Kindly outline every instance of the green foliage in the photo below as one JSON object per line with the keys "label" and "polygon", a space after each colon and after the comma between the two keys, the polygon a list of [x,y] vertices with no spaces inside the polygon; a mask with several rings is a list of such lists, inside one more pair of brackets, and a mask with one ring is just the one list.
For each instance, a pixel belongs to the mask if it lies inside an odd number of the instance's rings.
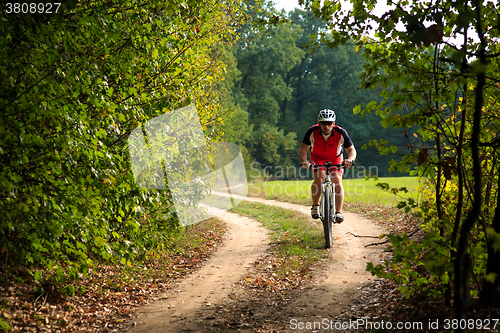
{"label": "green foliage", "polygon": [[0,330],[4,331],[5,332],[11,331],[12,329],[12,327],[1,318],[0,319]]}
{"label": "green foliage", "polygon": [[234,85],[232,89],[232,97],[236,103],[238,109],[246,111],[246,115],[241,111],[231,133],[247,133],[239,138],[253,160],[264,165],[291,165],[290,156],[296,154],[297,147],[296,134],[288,129],[284,130],[281,125],[282,117],[283,101],[292,98],[292,89],[286,80],[290,71],[298,62],[304,51],[295,46],[295,42],[301,35],[302,31],[299,27],[286,23],[262,26],[253,25],[260,19],[272,16],[275,11],[271,4],[263,5],[249,1],[246,5],[246,11],[248,20],[244,26],[240,29],[241,37],[233,49],[237,62],[237,68],[233,68],[234,78]]}
{"label": "green foliage", "polygon": [[[366,63],[361,85],[365,88],[382,87],[381,95],[383,99],[368,103],[364,109],[360,106],[353,111],[358,114],[376,114],[384,127],[400,128],[408,140],[408,152],[399,161],[395,161],[390,168],[403,171],[412,168],[412,174],[426,178],[426,198],[418,209],[423,219],[423,228],[427,233],[421,244],[428,244],[429,240],[437,242],[428,251],[441,260],[436,261],[438,267],[426,266],[445,288],[455,283],[457,311],[464,310],[466,283],[472,283],[474,296],[481,286],[476,282],[486,277],[491,280],[493,274],[486,275],[486,249],[493,249],[486,231],[493,225],[498,231],[498,220],[494,219],[498,187],[498,130],[499,126],[498,105],[498,30],[486,28],[498,25],[498,4],[478,1],[405,2],[381,15],[363,9],[375,6],[371,1],[352,0],[352,9],[339,12],[340,1],[326,2],[322,5],[306,0],[304,4],[318,16],[327,20],[331,33],[325,33],[325,39],[336,45],[347,43],[354,39],[359,47],[363,47]],[[393,238],[395,249],[395,263],[402,266],[405,277],[399,282],[408,283],[410,277],[418,283],[419,275],[409,272],[405,262],[419,265],[412,254],[419,246],[403,239]],[[392,148],[380,140],[370,143],[382,153],[388,153]],[[379,27],[374,39],[366,37],[373,23]],[[459,32],[469,37],[462,42],[452,40]],[[492,270],[498,270],[498,262],[492,261],[489,265]],[[471,281],[465,281],[468,271],[472,272]],[[405,285],[404,293],[416,290]],[[400,206],[406,209],[411,202],[405,202]],[[405,29],[396,29],[397,24],[403,25]],[[466,258],[472,259],[469,266]],[[391,278],[400,279],[397,274]]]}
{"label": "green foliage", "polygon": [[252,25],[259,18],[273,13],[274,8],[262,6],[258,11],[256,5],[247,4],[247,11],[250,20],[240,29],[241,37],[235,47],[235,53],[238,60],[238,70],[242,73],[236,85],[233,92],[244,95],[247,102],[251,122],[258,129],[262,124],[275,125],[280,120],[281,104],[285,98],[291,98],[292,89],[285,81],[288,73],[299,61],[304,51],[295,46],[295,41],[301,36],[302,30],[297,26],[288,23],[256,28]]}
{"label": "green foliage", "polygon": [[283,130],[281,130],[276,127],[266,124],[262,124],[258,130],[251,133],[250,138],[247,144],[247,147],[250,152],[258,161],[262,161],[266,165],[270,165],[281,162],[285,162],[286,153],[292,152],[296,153],[296,133],[291,132],[285,135]]}
{"label": "green foliage", "polygon": [[383,265],[379,264],[375,266],[371,262],[367,264],[367,270],[373,274],[388,279],[393,279],[400,285],[399,289],[407,298],[419,291],[423,291],[427,292],[429,296],[435,297],[443,292],[443,288],[438,286],[441,283],[447,283],[449,278],[447,271],[443,268],[450,266],[446,248],[443,239],[436,232],[432,232],[420,243],[410,239],[406,233],[402,236],[396,235],[388,235],[391,243],[394,256],[391,261],[385,261]]}
{"label": "green foliage", "polygon": [[[316,123],[318,111],[323,108],[332,108],[338,113],[338,125],[346,128],[357,146],[361,146],[374,138],[389,138],[394,145],[403,146],[404,136],[394,134],[393,129],[384,129],[378,122],[378,118],[367,114],[354,115],[352,111],[357,105],[365,105],[374,100],[381,100],[377,92],[361,91],[360,85],[365,61],[359,49],[352,45],[347,45],[331,48],[320,37],[326,26],[325,22],[312,16],[310,11],[296,9],[283,18],[284,13],[278,13],[271,2],[263,3],[247,0],[244,6],[248,22],[240,28],[241,37],[232,52],[237,60],[237,67],[229,67],[228,74],[229,81],[234,83],[231,96],[227,100],[233,103],[237,116],[229,117],[227,131],[228,137],[234,138],[248,150],[250,162],[257,162],[266,167],[283,168],[297,166],[298,160],[297,151],[304,134],[310,126]],[[385,175],[390,161],[394,156],[395,148],[389,156],[380,157],[374,149],[361,153],[358,162],[362,165],[378,166],[381,176]],[[295,145],[289,144],[295,139]]]}
{"label": "green foliage", "polygon": [[[96,261],[128,261],[140,255],[148,248],[168,239],[170,232],[179,226],[167,192],[141,189],[136,186],[132,175],[126,143],[127,136],[142,123],[156,116],[185,105],[196,103],[206,134],[215,140],[222,136],[218,131],[220,103],[217,92],[211,88],[220,77],[225,66],[219,52],[232,40],[238,17],[238,5],[209,1],[168,2],[156,1],[86,1],[61,5],[60,13],[49,15],[1,14],[0,27],[4,33],[0,40],[0,82],[4,88],[0,94],[0,107],[3,113],[0,128],[0,187],[1,199],[0,238],[2,256],[10,265],[43,266],[54,272],[53,281],[63,284],[74,280]],[[74,295],[75,289],[67,287],[64,292]]]}
{"label": "green foliage", "polygon": [[409,213],[413,210],[418,207],[418,205],[417,201],[413,198],[409,197],[409,198],[404,197],[399,194],[401,192],[405,194],[409,192],[407,188],[407,187],[394,188],[392,187],[387,183],[376,183],[376,186],[379,187],[384,190],[392,193],[392,194],[400,196],[400,197],[404,199],[398,203],[396,207],[400,209],[404,209],[405,213]]}

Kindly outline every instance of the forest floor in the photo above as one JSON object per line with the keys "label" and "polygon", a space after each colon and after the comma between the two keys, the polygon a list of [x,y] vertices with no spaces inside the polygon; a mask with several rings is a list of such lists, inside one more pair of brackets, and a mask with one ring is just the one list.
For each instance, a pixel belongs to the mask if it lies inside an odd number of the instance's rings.
{"label": "forest floor", "polygon": [[[414,231],[416,225],[410,217],[394,210],[375,207],[351,207],[347,208],[360,214],[344,213],[345,222],[334,226],[334,243],[331,249],[316,249],[328,254],[326,258],[296,277],[296,281],[286,281],[274,274],[275,262],[280,259],[273,252],[268,230],[255,220],[224,211],[218,211],[218,219],[194,225],[189,231],[189,239],[169,257],[147,263],[148,269],[124,280],[118,267],[104,267],[78,282],[86,290],[83,294],[67,297],[45,285],[44,293],[34,294],[34,283],[27,276],[23,283],[0,284],[0,319],[9,321],[13,332],[285,332],[367,332],[371,331],[420,332],[451,332],[444,328],[447,322],[452,325],[453,310],[440,299],[426,297],[424,292],[407,299],[397,290],[399,286],[391,281],[373,276],[366,270],[366,263],[371,261],[375,265],[391,258],[391,254],[383,240],[377,237],[388,229],[398,233]],[[469,316],[488,329],[467,331],[472,332],[498,332],[500,324],[493,320],[500,317],[498,309],[472,308]],[[320,225],[310,218],[310,207],[249,197],[244,199],[265,205],[279,206],[306,215],[314,228]]]}

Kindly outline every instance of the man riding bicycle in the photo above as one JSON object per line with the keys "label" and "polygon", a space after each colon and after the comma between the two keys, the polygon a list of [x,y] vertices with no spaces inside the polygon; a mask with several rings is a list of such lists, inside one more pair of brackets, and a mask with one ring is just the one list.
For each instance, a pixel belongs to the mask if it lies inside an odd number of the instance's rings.
{"label": "man riding bicycle", "polygon": [[[340,127],[335,125],[336,116],[334,111],[329,109],[322,109],[318,115],[318,124],[311,126],[306,133],[299,150],[299,158],[303,168],[309,169],[312,164],[325,164],[325,162],[331,162],[335,164],[339,164],[344,163],[345,168],[351,166],[356,158],[357,154],[353,144],[346,130]],[[342,212],[344,193],[342,185],[342,181],[343,169],[330,168],[329,172],[335,185],[335,192],[337,196],[334,223],[342,223],[344,219]],[[313,172],[314,176],[314,181],[311,187],[312,201],[311,216],[315,219],[320,218],[319,206],[321,194],[321,185],[326,176],[325,168],[321,168]],[[307,150],[311,150],[310,155],[311,163],[307,162]],[[343,149],[347,152],[348,158],[343,162]]]}

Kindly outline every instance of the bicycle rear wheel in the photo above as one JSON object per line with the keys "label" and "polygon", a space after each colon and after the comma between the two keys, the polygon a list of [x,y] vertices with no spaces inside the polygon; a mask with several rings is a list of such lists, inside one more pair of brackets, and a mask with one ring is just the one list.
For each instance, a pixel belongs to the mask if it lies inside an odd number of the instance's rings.
{"label": "bicycle rear wheel", "polygon": [[332,209],[331,202],[332,202],[330,197],[332,192],[331,193],[330,185],[325,185],[324,190],[322,201],[322,209],[321,209],[325,240],[325,248],[331,248],[332,244]]}

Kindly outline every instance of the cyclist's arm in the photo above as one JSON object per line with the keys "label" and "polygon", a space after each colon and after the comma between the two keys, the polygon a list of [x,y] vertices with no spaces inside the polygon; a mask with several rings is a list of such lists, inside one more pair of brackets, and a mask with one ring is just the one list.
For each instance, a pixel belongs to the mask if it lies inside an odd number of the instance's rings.
{"label": "cyclist's arm", "polygon": [[[347,163],[346,166],[347,167],[351,166],[353,161],[356,159],[357,153],[355,147],[354,149],[354,145],[349,146],[351,147],[345,148],[345,150],[348,155],[345,163],[347,162]],[[350,163],[346,161],[348,160],[352,162]]]}
{"label": "cyclist's arm", "polygon": [[303,167],[306,169],[308,169],[310,164],[307,159],[307,153],[310,148],[310,146],[302,142],[301,146],[299,150],[299,159],[302,166]]}

